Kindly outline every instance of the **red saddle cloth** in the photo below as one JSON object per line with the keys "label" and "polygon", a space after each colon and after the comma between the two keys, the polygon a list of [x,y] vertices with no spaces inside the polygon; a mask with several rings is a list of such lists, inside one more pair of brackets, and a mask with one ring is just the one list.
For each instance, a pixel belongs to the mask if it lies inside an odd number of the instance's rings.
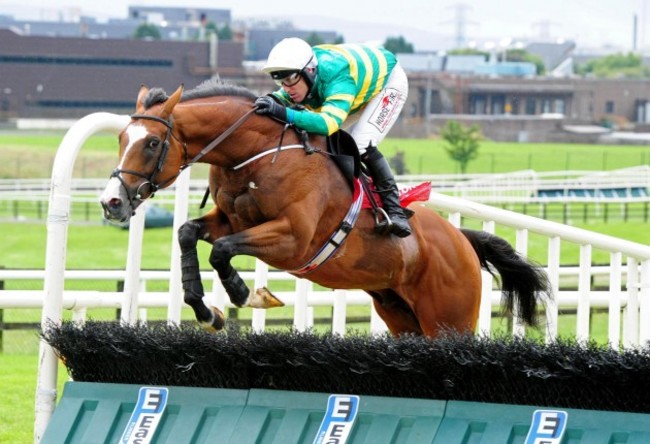
{"label": "red saddle cloth", "polygon": [[[410,203],[418,201],[428,201],[431,191],[431,182],[424,182],[414,186],[406,187],[399,189],[400,204],[404,207],[408,206]],[[372,208],[372,207],[367,194],[364,194],[362,208]],[[381,207],[382,203],[380,197],[376,196],[377,205]],[[370,186],[372,190],[376,190],[374,186],[371,182]]]}

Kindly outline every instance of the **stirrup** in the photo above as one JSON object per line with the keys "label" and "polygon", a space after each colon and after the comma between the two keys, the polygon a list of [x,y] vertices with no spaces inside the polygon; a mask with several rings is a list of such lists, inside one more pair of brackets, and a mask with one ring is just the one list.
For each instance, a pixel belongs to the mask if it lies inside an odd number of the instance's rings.
{"label": "stirrup", "polygon": [[381,235],[386,235],[390,234],[393,226],[393,222],[392,221],[385,210],[381,207],[377,207],[374,212],[375,228],[375,232]]}

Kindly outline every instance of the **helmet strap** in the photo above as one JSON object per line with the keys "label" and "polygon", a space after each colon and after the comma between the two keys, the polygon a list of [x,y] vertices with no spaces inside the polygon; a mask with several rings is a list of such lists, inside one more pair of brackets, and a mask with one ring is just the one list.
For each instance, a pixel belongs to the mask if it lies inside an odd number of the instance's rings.
{"label": "helmet strap", "polygon": [[312,69],[315,73],[316,67],[308,67],[314,58],[315,56],[312,52],[312,56],[310,58],[300,71],[301,75],[305,81],[308,87],[308,93],[306,97],[308,99],[314,98],[313,96],[315,85],[315,81],[311,81],[316,78],[315,74],[314,72],[314,76],[309,75],[305,74],[307,69]]}

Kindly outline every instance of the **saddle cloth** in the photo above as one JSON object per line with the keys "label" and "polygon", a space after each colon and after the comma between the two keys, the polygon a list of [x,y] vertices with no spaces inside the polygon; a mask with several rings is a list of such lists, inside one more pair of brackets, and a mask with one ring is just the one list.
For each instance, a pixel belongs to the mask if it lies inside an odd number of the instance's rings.
{"label": "saddle cloth", "polygon": [[[399,193],[400,203],[402,207],[407,207],[410,203],[420,201],[428,201],[432,189],[431,182],[424,182],[417,185],[399,188]],[[362,206],[363,209],[372,208],[372,206],[367,194],[364,195]],[[376,198],[377,205],[381,207],[382,205],[381,199]],[[370,188],[374,190],[374,185],[370,184]]]}

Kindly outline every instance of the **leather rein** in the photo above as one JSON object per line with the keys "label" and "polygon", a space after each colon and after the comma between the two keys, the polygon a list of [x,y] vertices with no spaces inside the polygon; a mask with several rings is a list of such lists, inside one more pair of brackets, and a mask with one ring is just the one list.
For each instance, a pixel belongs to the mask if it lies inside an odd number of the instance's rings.
{"label": "leather rein", "polygon": [[[116,168],[112,171],[110,178],[117,178],[125,190],[130,203],[133,209],[135,200],[141,201],[144,200],[141,190],[143,186],[148,186],[151,191],[148,197],[153,197],[157,191],[176,179],[184,170],[196,163],[233,133],[237,129],[252,115],[256,108],[252,108],[242,116],[221,134],[206,146],[195,156],[191,160],[187,161],[187,144],[173,135],[173,116],[168,120],[155,116],[140,114],[134,114],[130,116],[132,120],[151,120],[165,125],[167,129],[161,152],[154,170],[148,175],[135,170]],[[172,137],[182,143],[185,155],[185,163],[181,166],[176,174],[161,182],[157,183],[154,181],[157,174],[161,172],[170,148],[170,138]],[[123,173],[133,175],[141,178],[146,181],[139,185],[134,195],[132,196],[122,176]]]}

